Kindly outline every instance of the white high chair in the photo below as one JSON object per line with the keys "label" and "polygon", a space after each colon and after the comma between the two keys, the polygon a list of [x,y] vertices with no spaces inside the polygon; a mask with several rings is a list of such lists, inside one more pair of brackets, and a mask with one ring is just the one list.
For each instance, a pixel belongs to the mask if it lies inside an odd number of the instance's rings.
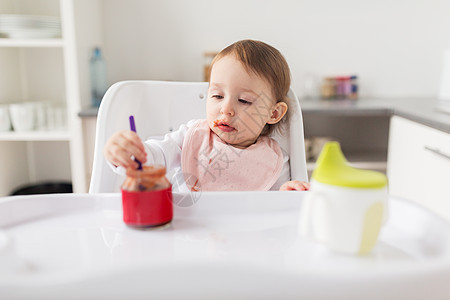
{"label": "white high chair", "polygon": [[[134,114],[137,132],[141,139],[145,140],[152,136],[162,136],[170,131],[175,130],[181,125],[192,119],[206,119],[205,103],[207,95],[208,82],[135,81],[122,81],[111,86],[106,93],[100,105],[96,128],[95,151],[89,193],[99,193],[118,192],[125,178],[113,172],[104,157],[103,152],[104,145],[112,134],[120,130],[129,130],[129,116]],[[303,125],[301,112],[298,100],[291,88],[287,96],[293,100],[289,107],[290,119],[289,128],[286,132],[286,137],[276,134],[272,136],[290,156],[290,164],[291,180],[308,181],[305,155]]]}

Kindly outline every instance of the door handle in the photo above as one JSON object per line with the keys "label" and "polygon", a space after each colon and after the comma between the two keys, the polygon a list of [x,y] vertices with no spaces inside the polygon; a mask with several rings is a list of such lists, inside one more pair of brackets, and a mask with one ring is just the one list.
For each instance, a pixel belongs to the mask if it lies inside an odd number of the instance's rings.
{"label": "door handle", "polygon": [[439,156],[447,159],[450,160],[450,155],[448,155],[442,152],[438,149],[429,147],[430,146],[424,146],[424,149],[433,153]]}

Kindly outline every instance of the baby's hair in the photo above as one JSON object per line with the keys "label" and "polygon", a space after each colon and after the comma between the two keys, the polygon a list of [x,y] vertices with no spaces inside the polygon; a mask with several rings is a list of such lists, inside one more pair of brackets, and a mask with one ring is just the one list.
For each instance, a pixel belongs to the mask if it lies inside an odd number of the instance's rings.
{"label": "baby's hair", "polygon": [[[263,42],[254,40],[242,40],[234,43],[220,51],[214,58],[211,64],[210,71],[215,62],[228,55],[234,55],[243,65],[246,69],[253,72],[268,82],[271,87],[272,93],[271,98],[276,99],[276,102],[285,102],[289,106],[290,99],[287,96],[291,83],[290,69],[284,56],[275,48]],[[280,122],[273,124],[266,124],[260,135],[270,135],[276,129],[284,129],[289,120],[289,113],[286,113]]]}

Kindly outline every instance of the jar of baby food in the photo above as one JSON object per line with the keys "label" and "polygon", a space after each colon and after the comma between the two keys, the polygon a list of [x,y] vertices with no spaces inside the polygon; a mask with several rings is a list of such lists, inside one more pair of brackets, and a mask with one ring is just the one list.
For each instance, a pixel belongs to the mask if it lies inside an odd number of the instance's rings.
{"label": "jar of baby food", "polygon": [[170,222],[173,218],[172,187],[166,176],[166,170],[164,167],[152,166],[143,166],[142,170],[134,169],[127,169],[127,176],[121,188],[122,195],[123,219],[127,225],[135,227],[150,227],[163,225]]}

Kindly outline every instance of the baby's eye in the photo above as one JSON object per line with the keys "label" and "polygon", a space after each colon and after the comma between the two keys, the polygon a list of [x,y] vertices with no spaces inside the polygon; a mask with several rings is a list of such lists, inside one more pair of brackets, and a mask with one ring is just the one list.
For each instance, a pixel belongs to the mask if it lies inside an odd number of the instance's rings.
{"label": "baby's eye", "polygon": [[223,99],[223,96],[219,95],[212,95],[212,98],[221,99]]}
{"label": "baby's eye", "polygon": [[241,103],[248,105],[252,104],[252,102],[242,99],[237,100]]}

